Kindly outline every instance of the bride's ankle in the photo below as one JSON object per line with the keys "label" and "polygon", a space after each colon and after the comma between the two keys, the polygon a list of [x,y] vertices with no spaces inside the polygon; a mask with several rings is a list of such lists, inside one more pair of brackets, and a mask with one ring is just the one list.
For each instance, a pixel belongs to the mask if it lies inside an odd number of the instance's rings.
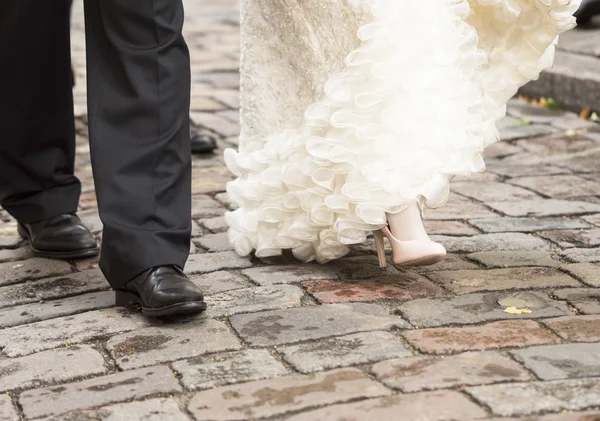
{"label": "bride's ankle", "polygon": [[388,214],[387,217],[392,235],[397,239],[401,241],[429,241],[429,238],[425,230],[421,216],[421,212],[419,206],[415,203],[414,203],[402,212],[395,214]]}

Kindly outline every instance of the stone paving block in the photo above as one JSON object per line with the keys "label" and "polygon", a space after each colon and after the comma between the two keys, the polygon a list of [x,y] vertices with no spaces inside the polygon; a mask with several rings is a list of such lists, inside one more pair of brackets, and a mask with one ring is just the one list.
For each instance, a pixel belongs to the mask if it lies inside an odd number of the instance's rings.
{"label": "stone paving block", "polygon": [[232,251],[228,251],[224,252],[190,255],[185,267],[185,273],[190,274],[205,273],[217,271],[225,269],[236,269],[247,268],[252,266],[250,259],[247,257],[241,257]]}
{"label": "stone paving block", "polygon": [[522,199],[522,200],[511,202],[489,202],[485,204],[490,207],[509,216],[516,217],[538,217],[549,216],[572,215],[600,212],[600,205],[592,203],[580,201],[573,201],[554,199]]}
{"label": "stone paving block", "polygon": [[560,154],[568,154],[580,152],[593,148],[596,146],[594,142],[581,135],[573,135],[573,136],[561,134],[557,134],[557,135],[533,139],[525,139],[517,142],[517,145],[522,148],[537,155],[545,157],[547,156],[554,157]]}
{"label": "stone paving block", "polygon": [[575,175],[554,175],[550,176],[543,176],[516,178],[509,180],[509,183],[523,187],[553,198],[563,198],[579,196],[589,196],[600,195],[600,186],[594,182]]}
{"label": "stone paving block", "polygon": [[35,418],[58,415],[74,411],[142,398],[153,395],[160,394],[180,393],[182,389],[172,371],[167,366],[157,366],[137,370],[133,370],[84,381],[28,391],[21,394],[19,400],[26,418]]}
{"label": "stone paving block", "polygon": [[561,262],[552,259],[547,252],[539,251],[499,251],[497,252],[479,252],[470,254],[466,257],[470,259],[478,262],[489,268],[499,268],[522,267],[532,266],[535,267],[556,267],[561,266]]}
{"label": "stone paving block", "polygon": [[228,231],[228,226],[226,222],[224,217],[216,217],[202,220],[201,223],[205,228],[214,233],[220,233]]}
{"label": "stone paving block", "polygon": [[562,248],[585,247],[593,247],[600,246],[600,228],[587,230],[568,230],[548,231],[540,232],[539,235],[557,244]]}
{"label": "stone paving block", "polygon": [[222,352],[206,356],[200,356],[187,360],[175,362],[171,365],[181,376],[181,381],[186,390],[196,390],[207,389],[232,384],[272,378],[290,374],[290,371],[286,368],[265,349],[248,349],[240,351],[226,353]]}
{"label": "stone paving block", "polygon": [[469,420],[480,419],[486,416],[486,412],[473,403],[463,395],[454,391],[437,391],[407,395],[397,395],[353,403],[335,405],[300,414],[289,418],[285,421],[314,421],[318,420],[337,421],[370,421],[374,420],[415,421],[440,421]]}
{"label": "stone paving block", "polygon": [[591,215],[582,217],[582,219],[596,226],[600,226],[600,214],[594,214],[596,215]]}
{"label": "stone paving block", "polygon": [[[377,256],[373,255],[362,255],[360,256],[346,257],[334,261],[327,265],[327,267],[334,271],[343,280],[361,280],[378,277],[385,275],[398,275],[398,270],[397,270],[389,265],[383,270],[380,268]],[[313,281],[315,278],[311,278]]]}
{"label": "stone paving block", "polygon": [[218,272],[204,273],[206,274],[193,275],[189,278],[203,291],[204,295],[209,295],[232,290],[247,288],[252,285],[242,277],[234,273],[223,271],[216,271]]}
{"label": "stone paving block", "polygon": [[10,398],[10,396],[6,395],[0,394],[0,421],[19,421],[20,419],[14,406]]}
{"label": "stone paving block", "polygon": [[[211,130],[223,136],[235,136],[239,135],[240,129],[238,123],[235,123],[229,119],[214,113],[192,111],[190,114],[194,123],[200,126]],[[235,77],[239,80],[239,75],[232,75]]]}
{"label": "stone paving block", "polygon": [[202,218],[215,217],[222,216],[227,209],[220,205],[221,204],[207,196],[197,195],[192,197],[192,218],[195,219]]}
{"label": "stone paving block", "polygon": [[107,406],[96,409],[71,412],[63,416],[53,416],[39,420],[41,421],[113,421],[189,421],[189,418],[180,409],[177,403],[173,399],[165,398],[159,398],[138,402],[132,402]]}
{"label": "stone paving block", "polygon": [[473,387],[465,389],[474,399],[490,408],[494,415],[507,416],[516,416],[527,415],[542,412],[559,412],[565,410],[580,410],[600,405],[600,378],[586,379],[556,380],[555,381],[504,384]]}
{"label": "stone paving block", "polygon": [[14,248],[18,247],[24,243],[24,240],[18,235],[16,223],[12,222],[11,223],[0,226],[0,248]]}
{"label": "stone paving block", "polygon": [[16,389],[36,387],[49,383],[68,381],[79,377],[102,374],[107,371],[103,356],[89,345],[80,345],[46,351],[20,358],[0,360],[0,372],[2,380],[0,384],[0,392]]}
{"label": "stone paving block", "polygon": [[245,341],[254,346],[266,346],[293,343],[313,339],[318,339],[335,335],[342,335],[373,330],[384,330],[394,327],[405,328],[409,325],[399,317],[389,315],[385,309],[377,305],[360,303],[352,303],[321,306],[314,306],[249,314],[236,315],[229,318],[233,327]]}
{"label": "stone paving block", "polygon": [[469,226],[463,222],[457,221],[445,221],[427,220],[423,222],[427,233],[431,235],[455,235],[462,236],[475,235],[480,233],[473,228]]}
{"label": "stone paving block", "polygon": [[302,282],[302,286],[319,301],[327,304],[347,302],[368,302],[381,299],[405,300],[430,296],[443,296],[445,291],[419,274],[399,273],[365,280],[341,281],[334,281],[322,280]]}
{"label": "stone paving block", "polygon": [[356,334],[326,338],[313,342],[278,348],[278,352],[282,353],[285,360],[300,372],[307,373],[353,365],[370,363],[390,358],[409,357],[413,354],[403,346],[398,337],[388,332],[365,332]]}
{"label": "stone paving block", "polygon": [[445,206],[437,209],[427,210],[425,214],[425,219],[430,220],[464,220],[476,218],[480,218],[497,217],[498,215],[488,209],[484,206],[462,197],[455,194],[451,193]]}
{"label": "stone paving block", "polygon": [[114,307],[114,292],[101,292],[88,294],[62,299],[47,301],[0,309],[0,328],[10,327],[79,313],[86,311],[96,310],[105,308]]}
{"label": "stone paving block", "polygon": [[536,176],[560,174],[570,174],[569,170],[553,165],[542,163],[530,165],[506,164],[501,161],[497,162],[491,162],[487,167],[487,171],[491,173],[513,178],[518,177]]}
{"label": "stone paving block", "polygon": [[534,218],[519,218],[504,217],[500,218],[478,219],[469,220],[470,224],[487,233],[514,232],[535,232],[553,229],[559,230],[566,229],[580,229],[589,228],[589,225],[577,219],[571,219],[564,217]]}
{"label": "stone paving block", "polygon": [[600,159],[600,150],[595,150],[588,152],[565,159],[561,159],[560,165],[569,169],[576,172],[589,173],[594,173],[598,171],[598,163]]}
{"label": "stone paving block", "polygon": [[574,264],[568,264],[563,266],[563,269],[586,284],[592,286],[596,287],[600,287],[600,265],[596,264],[586,263],[576,263]]}
{"label": "stone paving block", "polygon": [[138,329],[149,325],[150,321],[139,314],[135,314],[120,308],[113,308],[109,309],[93,311],[71,316],[58,318],[0,330],[0,347],[7,356],[12,357],[22,356],[62,346],[80,343],[104,336]]}
{"label": "stone paving block", "polygon": [[524,347],[534,345],[560,343],[560,339],[531,320],[504,320],[479,326],[456,328],[437,328],[407,331],[403,335],[410,344],[427,354],[441,354],[467,351],[484,350],[507,347]]}
{"label": "stone paving block", "polygon": [[22,304],[38,302],[44,300],[50,300],[83,293],[101,291],[109,289],[109,285],[99,270],[95,269],[77,273],[46,279],[18,284],[0,288],[0,307],[12,306]]}
{"label": "stone paving block", "polygon": [[573,378],[592,377],[596,377],[600,375],[600,344],[596,343],[580,343],[578,344],[565,344],[533,347],[521,350],[511,351],[511,354],[528,368],[535,373],[536,376],[542,380],[551,380]]}
{"label": "stone paving block", "polygon": [[501,140],[505,141],[512,141],[520,139],[538,137],[545,136],[557,132],[558,130],[550,126],[543,124],[521,124],[507,127],[500,131]]}
{"label": "stone paving block", "polygon": [[256,287],[250,288],[218,293],[213,295],[207,296],[205,300],[208,306],[205,316],[214,318],[228,316],[241,313],[251,313],[268,310],[276,310],[294,307],[299,307],[304,293],[300,288],[290,285],[272,285],[274,286]]}
{"label": "stone paving block", "polygon": [[19,262],[9,262],[0,264],[0,286],[15,284],[21,282],[68,274],[72,272],[70,265],[68,262],[58,260],[37,258],[33,258]]}
{"label": "stone paving block", "polygon": [[557,414],[541,415],[534,415],[523,418],[498,418],[488,419],[485,421],[600,421],[600,412],[592,411],[588,411],[584,412],[573,412]]}
{"label": "stone paving block", "polygon": [[238,208],[237,204],[234,203],[226,192],[222,192],[215,195],[215,200],[216,200],[221,203],[226,207],[231,210],[234,210]]}
{"label": "stone paving block", "polygon": [[571,248],[573,249],[568,249],[562,252],[561,255],[562,256],[570,261],[577,263],[589,263],[600,262],[600,248]]}
{"label": "stone paving block", "polygon": [[467,252],[471,253],[475,252],[492,251],[545,251],[549,249],[548,244],[541,239],[521,233],[499,233],[497,234],[483,234],[474,236],[466,237],[436,236],[431,236],[432,240],[442,243],[446,248],[448,252]]}
{"label": "stone paving block", "polygon": [[168,324],[140,329],[123,334],[114,336],[107,342],[106,347],[121,369],[127,370],[200,355],[215,352],[236,350],[241,348],[240,342],[229,330],[223,322],[209,319],[200,318],[187,323],[173,324]]}
{"label": "stone paving block", "polygon": [[303,265],[269,266],[256,267],[244,270],[241,272],[252,281],[260,285],[289,284],[312,280],[328,280],[337,279],[338,275],[336,271],[332,266],[327,265],[305,264]]}
{"label": "stone paving block", "polygon": [[192,174],[192,194],[210,194],[224,190],[226,183],[232,179],[232,176],[228,169],[223,165],[219,166],[212,166],[204,168],[193,167]]}
{"label": "stone paving block", "polygon": [[378,383],[369,379],[360,371],[356,369],[343,369],[309,375],[296,375],[284,377],[273,380],[264,380],[238,385],[222,387],[197,393],[190,401],[188,408],[197,421],[210,420],[214,421],[252,419],[281,415],[287,412],[300,410],[309,407],[335,403],[352,399],[385,396],[391,394],[386,388]]}
{"label": "stone paving block", "polygon": [[425,273],[430,272],[452,270],[466,270],[477,269],[480,267],[474,263],[462,258],[462,256],[455,254],[447,254],[445,258],[440,262],[436,263],[432,265],[424,266],[417,267],[403,268],[403,271],[412,272]]}
{"label": "stone paving block", "polygon": [[90,211],[82,212],[78,214],[82,222],[92,233],[97,234],[103,230],[103,225],[97,210],[92,210]]}
{"label": "stone paving block", "polygon": [[29,247],[23,247],[16,249],[0,249],[0,263],[11,262],[19,261],[33,258],[34,254]]}
{"label": "stone paving block", "polygon": [[[414,325],[420,327],[434,327],[455,324],[464,325],[507,319],[554,317],[572,314],[565,303],[552,300],[545,294],[536,292],[516,292],[500,291],[498,292],[469,294],[455,297],[432,298],[416,299],[403,304],[398,307],[399,313]],[[504,312],[505,307],[497,302],[508,298],[522,300],[528,304],[528,308],[532,310],[531,314],[518,315],[508,314]]]}
{"label": "stone paving block", "polygon": [[586,314],[600,314],[600,289],[596,288],[569,288],[554,291],[553,295],[558,299],[567,301],[581,313]]}
{"label": "stone paving block", "polygon": [[537,198],[540,196],[528,190],[502,182],[453,182],[451,186],[452,191],[479,201],[485,202],[492,201],[512,201],[520,199]]}
{"label": "stone paving block", "polygon": [[220,233],[218,234],[208,234],[194,240],[195,245],[203,248],[211,252],[220,252],[232,250],[234,248],[230,245],[227,233]]}
{"label": "stone paving block", "polygon": [[600,341],[600,315],[579,315],[577,316],[569,316],[543,320],[542,322],[556,333],[562,338],[567,341],[574,342],[596,342]]}
{"label": "stone paving block", "polygon": [[490,351],[488,352],[473,352],[440,358],[422,357],[402,358],[380,362],[373,367],[372,371],[378,380],[391,387],[407,393],[468,385],[477,385],[511,381],[527,381],[532,379],[531,375],[518,364],[497,352]]}
{"label": "stone paving block", "polygon": [[499,291],[520,289],[547,288],[568,286],[577,287],[582,285],[573,278],[557,270],[550,268],[513,268],[485,270],[451,271],[433,272],[428,275],[430,279],[440,284],[447,289],[458,294],[467,294],[476,292],[491,291]]}

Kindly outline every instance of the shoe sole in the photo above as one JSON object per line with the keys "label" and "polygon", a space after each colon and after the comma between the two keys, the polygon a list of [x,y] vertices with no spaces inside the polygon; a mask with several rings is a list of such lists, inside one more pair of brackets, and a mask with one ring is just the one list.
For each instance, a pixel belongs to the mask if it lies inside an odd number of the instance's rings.
{"label": "shoe sole", "polygon": [[100,253],[100,249],[96,247],[94,248],[83,249],[79,250],[65,251],[64,252],[60,251],[38,250],[31,245],[31,241],[27,233],[22,230],[21,227],[18,227],[18,232],[20,236],[23,240],[28,241],[34,256],[38,257],[62,260],[78,259],[92,257],[96,256]]}
{"label": "shoe sole", "polygon": [[396,266],[404,267],[407,266],[425,266],[432,265],[441,261],[445,258],[446,255],[433,255],[427,256],[422,258],[404,262],[400,264],[396,264]]}
{"label": "shoe sole", "polygon": [[157,308],[150,308],[144,307],[141,298],[136,294],[124,291],[115,291],[115,302],[116,306],[125,307],[131,309],[141,307],[142,312],[145,316],[154,317],[166,317],[192,315],[201,313],[206,310],[207,306],[205,302],[201,301],[194,301],[179,303],[168,306]]}

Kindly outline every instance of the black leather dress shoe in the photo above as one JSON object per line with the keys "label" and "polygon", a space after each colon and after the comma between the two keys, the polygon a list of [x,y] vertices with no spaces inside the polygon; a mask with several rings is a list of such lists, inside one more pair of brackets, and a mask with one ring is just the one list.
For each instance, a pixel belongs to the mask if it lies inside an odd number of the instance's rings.
{"label": "black leather dress shoe", "polygon": [[596,15],[600,15],[600,0],[583,0],[580,6],[576,12],[574,16],[576,17],[578,23],[581,24],[588,22],[592,19],[592,17]]}
{"label": "black leather dress shoe", "polygon": [[29,241],[32,250],[36,256],[57,259],[74,259],[94,256],[99,254],[99,249],[95,240],[91,232],[85,227],[77,216],[72,214],[63,214],[47,220],[30,224],[18,224],[18,233],[24,239]]}
{"label": "black leather dress shoe", "polygon": [[187,315],[203,312],[207,307],[202,293],[198,287],[190,281],[188,277],[178,268],[174,266],[160,266],[145,271],[128,282],[123,289],[115,290],[116,296],[116,305],[131,308],[140,305],[144,315],[157,317]]}
{"label": "black leather dress shoe", "polygon": [[208,154],[217,148],[216,139],[212,136],[196,132],[191,132],[191,149],[192,153],[197,154]]}

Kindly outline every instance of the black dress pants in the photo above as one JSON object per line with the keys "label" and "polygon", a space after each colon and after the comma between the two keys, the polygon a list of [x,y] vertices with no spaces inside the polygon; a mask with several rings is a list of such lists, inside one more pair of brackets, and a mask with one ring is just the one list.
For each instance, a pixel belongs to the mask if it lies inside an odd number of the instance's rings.
{"label": "black dress pants", "polygon": [[[170,264],[183,267],[189,253],[191,226],[191,159],[189,139],[189,115],[190,71],[188,50],[182,35],[183,7],[181,0],[85,0],[88,92],[88,115],[92,164],[100,215],[104,225],[100,267],[113,288],[119,288],[136,275],[151,267]],[[75,145],[69,31],[69,0],[2,0],[0,4],[0,204],[20,222],[29,223],[76,211],[81,184],[73,174]]]}

